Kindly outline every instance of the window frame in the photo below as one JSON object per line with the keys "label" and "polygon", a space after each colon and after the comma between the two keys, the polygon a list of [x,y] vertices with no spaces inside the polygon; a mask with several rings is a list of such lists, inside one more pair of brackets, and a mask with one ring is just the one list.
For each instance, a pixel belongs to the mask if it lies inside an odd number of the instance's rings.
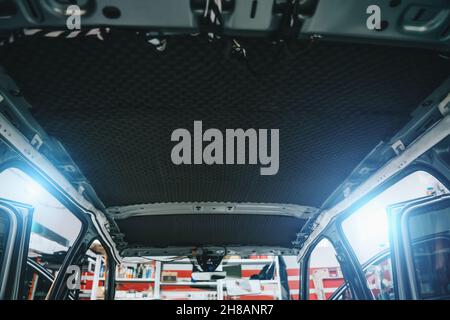
{"label": "window frame", "polygon": [[[39,277],[38,281],[41,281],[41,277],[43,277],[48,281],[51,283],[50,288],[52,284],[53,284],[55,279],[54,278],[47,270],[37,263],[32,260],[28,258],[27,257],[27,262],[26,266],[27,268],[31,268],[33,273],[34,272],[36,273],[40,276]],[[23,287],[22,290],[24,289]]]}
{"label": "window frame", "polygon": [[0,198],[0,203],[5,210],[9,210],[14,217],[16,222],[14,238],[10,244],[11,251],[8,258],[8,270],[5,270],[4,276],[5,286],[2,285],[2,295],[9,299],[19,299],[19,295],[21,288],[19,287],[22,282],[25,271],[23,263],[27,256],[33,215],[33,209],[30,205],[14,201],[8,199]]}
{"label": "window frame", "polygon": [[393,270],[397,279],[399,270],[406,270],[407,281],[402,282],[400,285],[404,288],[402,296],[416,300],[416,299],[435,300],[440,298],[424,298],[420,296],[419,281],[415,267],[416,265],[413,256],[413,251],[409,223],[409,219],[413,216],[425,214],[429,213],[423,210],[429,209],[433,210],[450,207],[450,194],[446,194],[437,197],[429,198],[423,201],[419,202],[406,203],[395,215],[392,215],[392,219],[398,218],[399,233],[392,238],[396,242],[395,247],[399,249],[396,255],[394,253],[392,258],[396,261],[404,259],[399,267],[395,270]]}
{"label": "window frame", "polygon": [[[57,276],[47,296],[50,299],[57,299],[62,296],[64,291],[61,287],[63,280],[64,282],[66,269],[71,263],[82,245],[89,230],[90,223],[84,211],[66,194],[57,188],[39,171],[19,159],[13,159],[0,164],[0,174],[6,170],[11,169],[16,169],[21,171],[32,179],[41,186],[56,199],[71,213],[81,222],[81,228],[79,233],[73,244],[69,249],[62,263]],[[27,262],[26,256],[21,263],[23,270],[26,266]]]}
{"label": "window frame", "polygon": [[[113,276],[115,280],[115,268],[116,264],[112,254],[109,249],[105,244],[103,240],[98,236],[93,237],[89,239],[89,240],[84,251],[80,250],[79,254],[79,259],[83,258],[86,254],[90,247],[94,241],[99,241],[104,249],[107,256],[107,260],[105,272],[105,278],[104,283],[105,291],[104,300],[114,300],[115,292],[115,281],[111,281]],[[69,292],[69,299],[71,295]],[[74,300],[80,300],[78,299],[71,299]],[[81,279],[81,274],[80,277]]]}
{"label": "window frame", "polygon": [[[446,176],[428,164],[418,163],[414,163],[400,171],[389,179],[379,185],[365,196],[359,199],[339,215],[332,224],[336,229],[337,235],[340,241],[342,242],[346,252],[352,261],[356,262],[355,267],[353,267],[353,271],[364,279],[365,279],[363,268],[358,259],[344,232],[342,225],[346,219],[358,211],[361,207],[381,194],[386,190],[408,176],[416,172],[421,171],[428,173],[436,179],[450,191],[450,182]],[[389,253],[391,256],[391,260],[393,276],[393,281],[395,278],[395,260],[390,249]],[[370,296],[374,299],[372,292],[368,287],[367,280],[363,284],[367,290],[366,291],[370,292]],[[398,292],[396,287],[394,287],[395,299],[399,298]],[[416,198],[409,201],[417,200]],[[372,262],[372,258],[368,260]]]}
{"label": "window frame", "polygon": [[0,261],[0,300],[3,299],[5,294],[10,265],[14,246],[18,228],[17,225],[18,223],[17,218],[13,211],[9,208],[4,208],[0,207],[0,213],[4,213],[8,220],[8,233],[7,237],[3,256]]}
{"label": "window frame", "polygon": [[[304,300],[310,300],[310,286],[309,288],[310,280],[310,269],[309,267],[311,259],[312,254],[322,240],[327,240],[331,245],[333,249],[336,254],[336,259],[339,264],[339,266],[343,275],[344,280],[344,284],[337,288],[335,292],[331,295],[329,299],[325,300],[331,300],[331,298],[334,294],[336,292],[343,286],[351,282],[346,278],[344,270],[341,265],[341,263],[338,258],[340,254],[332,238],[325,233],[321,236],[319,236],[310,248],[305,256],[305,258],[301,264],[302,271],[301,276],[302,274],[302,279],[301,284],[303,284],[301,291],[304,298]],[[355,294],[352,286],[349,287],[353,294]]]}
{"label": "window frame", "polygon": [[[373,264],[379,263],[388,258],[391,258],[390,251],[386,249],[385,249],[367,261],[362,267],[363,274],[365,275],[366,272],[369,266]],[[345,283],[339,287],[330,299],[331,300],[339,300],[335,298],[340,294],[342,294],[345,288],[349,286],[349,283]]]}

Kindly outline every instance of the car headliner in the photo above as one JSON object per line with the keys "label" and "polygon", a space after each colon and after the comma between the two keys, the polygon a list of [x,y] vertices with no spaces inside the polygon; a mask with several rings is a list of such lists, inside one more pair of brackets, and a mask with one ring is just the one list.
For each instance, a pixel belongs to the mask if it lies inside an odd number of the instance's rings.
{"label": "car headliner", "polygon": [[[449,64],[435,52],[409,48],[397,48],[358,44],[319,43],[307,47],[302,42],[289,50],[264,39],[248,38],[239,40],[247,52],[247,59],[233,55],[229,49],[229,39],[210,43],[205,37],[181,36],[169,37],[166,51],[160,52],[132,32],[120,32],[102,41],[93,38],[53,39],[28,36],[0,49],[0,61],[19,86],[32,107],[31,112],[48,133],[62,142],[107,207],[146,203],[212,201],[298,204],[319,207],[378,142],[390,137],[408,121],[410,113],[448,76]],[[193,120],[202,120],[205,128],[280,129],[280,170],[275,176],[260,176],[258,165],[175,165],[171,163],[170,151],[174,144],[170,140],[171,132],[180,127],[192,131]],[[295,240],[295,230],[290,230],[287,238]]]}

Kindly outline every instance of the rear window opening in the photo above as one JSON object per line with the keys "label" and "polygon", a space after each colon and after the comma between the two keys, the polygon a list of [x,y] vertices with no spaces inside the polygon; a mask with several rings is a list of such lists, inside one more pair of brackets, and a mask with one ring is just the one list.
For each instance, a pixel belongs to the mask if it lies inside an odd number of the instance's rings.
{"label": "rear window opening", "polygon": [[137,299],[150,300],[155,299],[184,300],[188,299],[203,300],[296,300],[299,296],[299,265],[295,256],[251,256],[243,257],[234,255],[225,257],[215,272],[206,273],[200,272],[198,268],[194,266],[190,260],[184,257],[165,257],[161,256],[155,257],[128,257],[116,269],[116,300],[133,300]]}

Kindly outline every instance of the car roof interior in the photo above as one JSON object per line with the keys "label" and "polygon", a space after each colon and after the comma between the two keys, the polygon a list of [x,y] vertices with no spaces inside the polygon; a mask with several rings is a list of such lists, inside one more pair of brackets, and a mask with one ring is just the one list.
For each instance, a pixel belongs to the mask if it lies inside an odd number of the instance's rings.
{"label": "car roof interior", "polygon": [[[116,219],[118,234],[123,234],[124,248],[142,248],[191,247],[205,245],[292,248],[299,232],[314,212],[323,207],[324,203],[379,142],[391,139],[411,118],[411,113],[449,76],[449,62],[437,51],[426,48],[394,46],[360,42],[322,41],[300,41],[288,44],[265,37],[251,36],[224,37],[219,42],[200,35],[165,35],[165,50],[160,50],[134,29],[122,29],[104,34],[103,38],[83,36],[71,39],[34,36],[19,37],[11,44],[0,47],[1,66],[20,88],[20,93],[31,105],[30,113],[48,134],[62,143],[73,161],[95,191],[99,208],[112,215],[132,205],[183,203],[192,208],[179,214],[131,215]],[[177,166],[170,161],[170,135],[177,127],[192,130],[193,120],[201,120],[205,128],[278,128],[280,133],[280,169],[276,175],[260,176],[258,166],[215,166],[201,165]],[[234,207],[242,203],[288,205],[298,206],[298,214],[249,214],[218,211],[213,207],[227,206]],[[236,54],[232,48],[237,42],[246,52],[245,57]],[[201,215],[194,210],[198,202],[203,202]],[[60,169],[64,167],[64,160],[54,159]]]}

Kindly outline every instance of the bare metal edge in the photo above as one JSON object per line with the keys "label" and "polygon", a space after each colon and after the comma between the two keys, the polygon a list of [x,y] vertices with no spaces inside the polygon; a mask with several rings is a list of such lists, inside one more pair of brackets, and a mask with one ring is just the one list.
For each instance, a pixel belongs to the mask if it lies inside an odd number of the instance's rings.
{"label": "bare metal edge", "polygon": [[20,132],[0,113],[0,136],[20,154],[24,157],[25,160],[41,174],[41,176],[68,198],[71,202],[90,217],[99,234],[111,251],[116,262],[120,263],[121,257],[107,229],[108,221],[104,214],[93,206],[93,204],[83,197],[58,170],[45,156],[38,152]]}
{"label": "bare metal edge", "polygon": [[117,220],[124,219],[135,216],[161,215],[184,214],[243,214],[266,215],[275,215],[295,217],[301,219],[308,219],[311,215],[316,213],[319,209],[312,207],[289,204],[255,203],[211,202],[182,202],[178,203],[159,203],[111,207],[106,210]]}
{"label": "bare metal edge", "polygon": [[358,200],[368,194],[381,184],[403,169],[423,154],[445,138],[450,135],[450,115],[444,118],[438,123],[413,143],[398,156],[393,159],[376,172],[359,187],[347,197],[329,210],[324,211],[317,217],[316,226],[304,243],[298,255],[298,260],[302,260],[309,248],[329,224],[333,220],[342,213],[349,208]]}
{"label": "bare metal edge", "polygon": [[[193,246],[184,246],[182,247],[167,247],[163,248],[147,247],[128,248],[122,251],[122,257],[136,257],[163,256],[167,257],[170,256],[188,256],[192,255]],[[259,246],[226,246],[226,254],[229,255],[271,255],[298,255],[299,250],[291,247],[287,248],[283,247]],[[225,247],[216,246],[206,246],[208,245],[202,247],[212,250],[216,249],[222,251]]]}

